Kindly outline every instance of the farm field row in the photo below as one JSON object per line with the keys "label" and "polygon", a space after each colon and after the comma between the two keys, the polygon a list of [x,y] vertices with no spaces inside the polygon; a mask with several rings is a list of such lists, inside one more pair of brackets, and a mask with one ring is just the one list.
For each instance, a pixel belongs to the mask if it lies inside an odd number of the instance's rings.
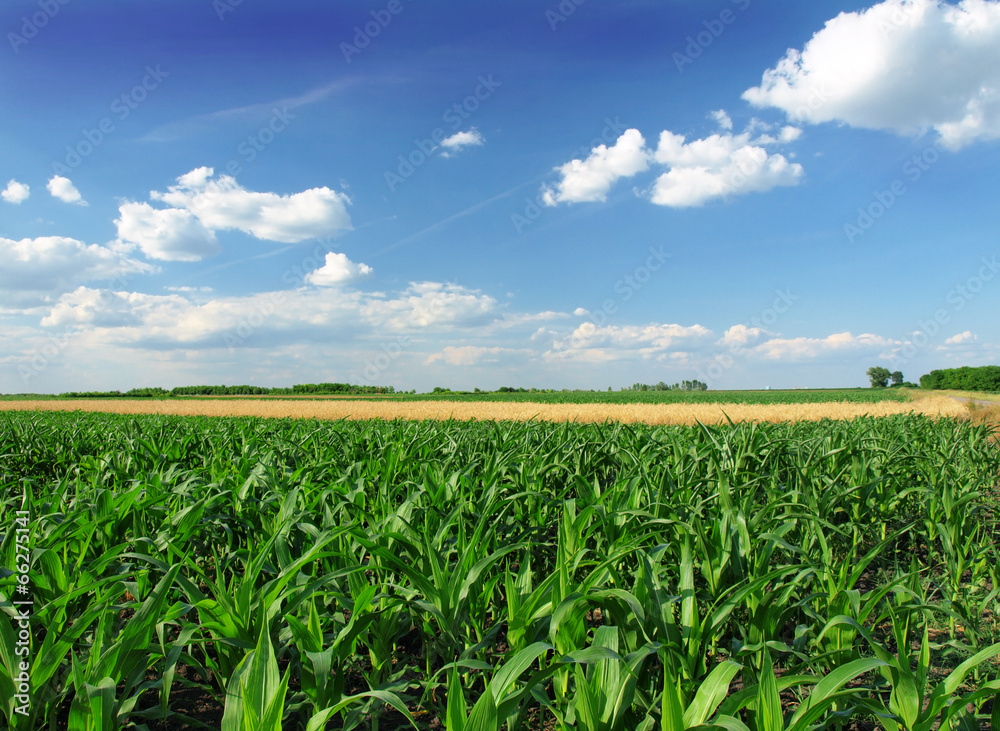
{"label": "farm field row", "polygon": [[[900,388],[886,389],[802,389],[780,390],[698,391],[664,390],[660,391],[542,391],[492,392],[437,391],[432,393],[390,393],[368,394],[325,393],[281,394],[210,394],[200,395],[170,394],[169,399],[204,398],[267,400],[365,400],[412,402],[429,401],[566,404],[717,404],[792,404],[837,402],[866,403],[889,401],[905,402],[922,393]],[[72,394],[58,396],[44,395],[35,397],[9,394],[0,396],[0,402],[7,400],[64,400],[73,398]],[[88,399],[100,398],[100,394],[87,394]],[[114,397],[128,399],[128,393]]]}
{"label": "farm field row", "polygon": [[255,416],[277,418],[446,420],[527,420],[593,422],[616,421],[628,423],[667,424],[721,423],[747,421],[771,422],[854,418],[860,416],[885,416],[910,412],[935,416],[961,416],[969,411],[960,401],[942,396],[933,396],[912,401],[785,403],[572,403],[424,401],[320,399],[291,399],[287,400],[223,398],[171,399],[156,400],[98,399],[32,401],[0,401],[0,411],[40,410],[101,412],[123,414],[161,414],[193,416]]}
{"label": "farm field row", "polygon": [[[11,728],[140,728],[311,729],[581,729],[605,731],[704,728],[801,730],[834,724],[852,729],[996,728],[1000,723],[1000,500],[1000,452],[994,425],[912,414],[838,421],[710,426],[489,422],[337,421],[24,411],[0,413],[0,501],[6,521],[0,543],[0,699],[0,716]],[[26,717],[16,713],[17,602],[30,592],[30,706]],[[15,593],[22,562],[14,528],[19,510],[29,539],[28,591]]]}
{"label": "farm field row", "polygon": [[478,393],[444,391],[427,394],[386,394],[375,397],[381,400],[420,401],[433,400],[463,402],[541,403],[550,404],[798,404],[840,402],[849,403],[869,403],[889,401],[910,401],[910,392],[905,389],[867,389],[814,389],[714,391],[651,390],[643,391],[555,391],[482,392]]}

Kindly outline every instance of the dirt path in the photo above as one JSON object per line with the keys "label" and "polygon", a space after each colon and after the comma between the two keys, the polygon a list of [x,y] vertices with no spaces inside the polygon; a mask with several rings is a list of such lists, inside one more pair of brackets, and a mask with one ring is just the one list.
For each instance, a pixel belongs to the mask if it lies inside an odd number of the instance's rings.
{"label": "dirt path", "polygon": [[971,402],[976,404],[980,406],[995,406],[1000,405],[997,401],[992,401],[976,399],[972,399],[965,397],[960,397],[952,396],[952,398],[960,402],[967,403]]}

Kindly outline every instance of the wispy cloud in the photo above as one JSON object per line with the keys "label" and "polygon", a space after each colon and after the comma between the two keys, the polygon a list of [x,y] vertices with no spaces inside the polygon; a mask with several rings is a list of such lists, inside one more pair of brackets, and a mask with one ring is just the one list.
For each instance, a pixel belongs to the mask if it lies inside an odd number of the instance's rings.
{"label": "wispy cloud", "polygon": [[224,123],[249,121],[268,118],[276,110],[295,109],[317,103],[336,93],[347,89],[356,83],[356,79],[343,79],[307,91],[300,95],[223,109],[189,117],[162,125],[150,131],[141,139],[148,142],[170,142],[209,131]]}

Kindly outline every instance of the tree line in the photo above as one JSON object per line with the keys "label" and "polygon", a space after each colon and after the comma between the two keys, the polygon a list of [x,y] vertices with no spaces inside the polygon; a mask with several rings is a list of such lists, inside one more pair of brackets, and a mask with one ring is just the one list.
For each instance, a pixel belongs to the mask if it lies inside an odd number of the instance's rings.
{"label": "tree line", "polygon": [[247,385],[204,385],[176,387],[170,390],[157,387],[138,388],[123,392],[118,390],[108,391],[73,391],[60,394],[60,396],[74,398],[163,398],[175,396],[231,396],[254,395],[316,395],[349,394],[353,395],[388,394],[396,393],[393,386],[372,386],[341,383],[320,383],[318,384],[299,384],[288,387],[266,387]]}
{"label": "tree line", "polygon": [[654,385],[637,383],[628,388],[624,388],[621,390],[640,391],[666,391],[670,390],[689,391],[703,391],[708,390],[708,385],[698,380],[687,380],[669,385],[661,381]]}
{"label": "tree line", "polygon": [[920,378],[920,387],[926,389],[943,389],[988,392],[1000,392],[1000,366],[983,366],[981,367],[964,367],[948,369],[934,370]]}

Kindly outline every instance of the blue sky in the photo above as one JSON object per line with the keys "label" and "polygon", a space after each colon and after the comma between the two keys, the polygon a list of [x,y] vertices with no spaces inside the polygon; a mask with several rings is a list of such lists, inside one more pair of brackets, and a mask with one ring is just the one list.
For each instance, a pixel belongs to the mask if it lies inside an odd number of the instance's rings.
{"label": "blue sky", "polygon": [[274,385],[326,381],[392,385],[399,389],[534,387],[595,389],[700,378],[714,388],[866,386],[866,368],[881,364],[914,380],[933,368],[996,363],[1000,357],[997,174],[1000,167],[1000,3],[995,0],[855,2],[768,0],[444,4],[410,0],[358,3],[307,2],[7,0],[0,16],[0,392],[42,392],[216,383]]}

